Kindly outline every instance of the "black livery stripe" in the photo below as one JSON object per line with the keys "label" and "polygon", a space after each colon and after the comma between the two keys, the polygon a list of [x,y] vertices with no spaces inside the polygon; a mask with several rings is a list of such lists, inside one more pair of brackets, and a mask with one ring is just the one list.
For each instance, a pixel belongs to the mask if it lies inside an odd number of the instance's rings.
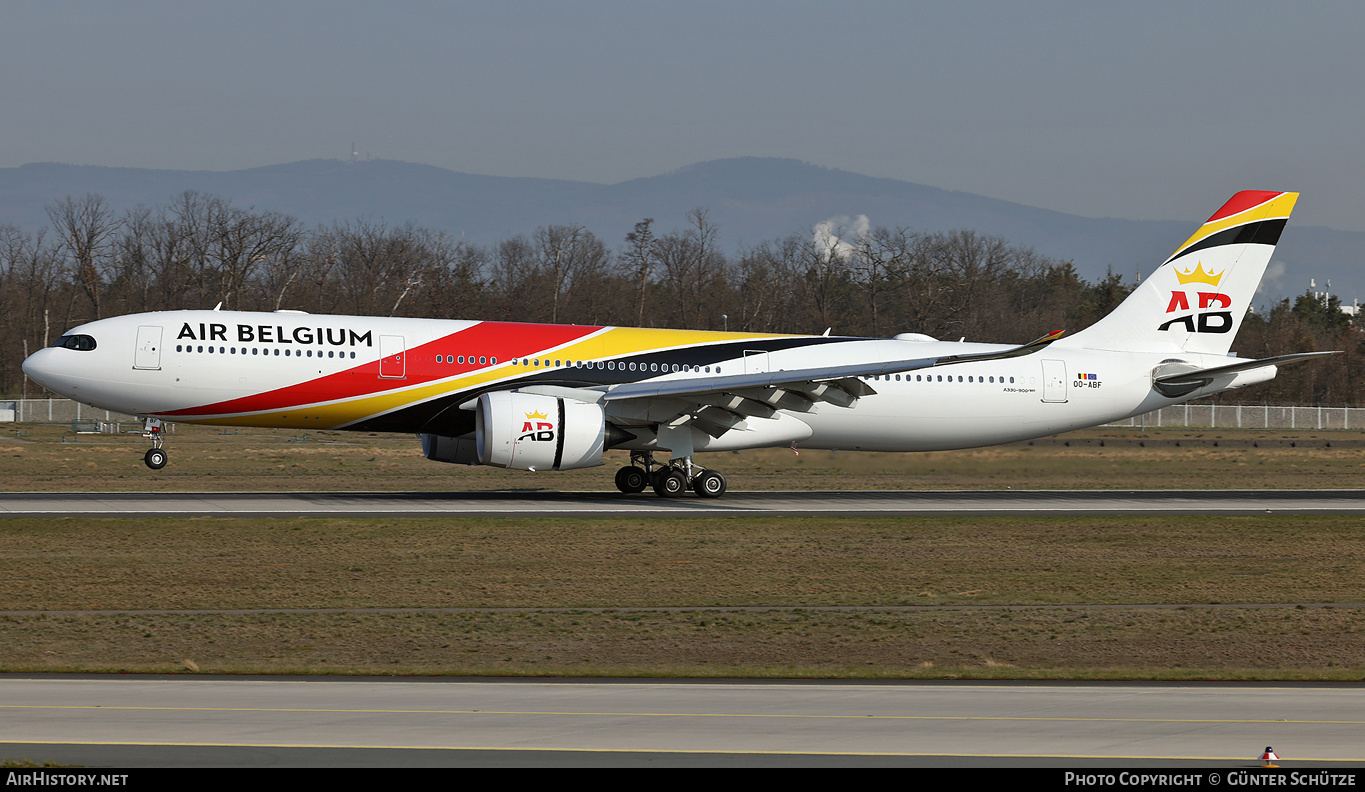
{"label": "black livery stripe", "polygon": [[553,465],[553,470],[559,470],[561,465],[566,433],[565,428],[565,418],[566,416],[565,401],[562,397],[557,399],[558,413],[556,447]]}
{"label": "black livery stripe", "polygon": [[1287,222],[1287,218],[1277,218],[1229,228],[1211,235],[1172,256],[1166,263],[1195,252],[1224,245],[1249,244],[1276,245]]}
{"label": "black livery stripe", "polygon": [[[815,336],[750,339],[623,355],[611,359],[616,365],[615,369],[565,366],[527,370],[520,366],[503,369],[518,374],[515,379],[447,393],[339,428],[346,431],[411,433],[422,432],[452,437],[474,431],[475,412],[459,409],[459,405],[476,398],[485,392],[507,390],[533,384],[580,388],[637,382],[665,375],[665,371],[649,371],[648,366],[652,363],[671,365],[705,367],[732,360],[740,367],[729,373],[742,374],[742,362],[737,361],[745,351],[773,352],[789,349],[860,340],[856,338]],[[636,371],[628,370],[628,363],[636,363]]]}

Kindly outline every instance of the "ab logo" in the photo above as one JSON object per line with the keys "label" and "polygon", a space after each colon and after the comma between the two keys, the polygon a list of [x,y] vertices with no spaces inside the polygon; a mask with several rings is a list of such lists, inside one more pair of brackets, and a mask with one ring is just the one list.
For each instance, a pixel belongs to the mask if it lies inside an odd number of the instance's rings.
{"label": "ab logo", "polygon": [[517,441],[545,441],[554,442],[554,425],[547,420],[548,416],[540,412],[524,413],[526,419],[521,430],[522,434],[518,437]]}
{"label": "ab logo", "polygon": [[[1167,332],[1174,325],[1182,325],[1187,332],[1210,333],[1228,333],[1233,326],[1231,311],[1209,311],[1193,315],[1187,315],[1174,318],[1159,325],[1158,330]],[[1216,288],[1225,272],[1214,274],[1206,272],[1200,262],[1195,270],[1183,273],[1175,272],[1181,287],[1193,283],[1204,283]],[[1216,291],[1196,291],[1199,309],[1226,308],[1231,305],[1231,297]],[[1166,313],[1192,310],[1189,295],[1183,290],[1173,290]]]}

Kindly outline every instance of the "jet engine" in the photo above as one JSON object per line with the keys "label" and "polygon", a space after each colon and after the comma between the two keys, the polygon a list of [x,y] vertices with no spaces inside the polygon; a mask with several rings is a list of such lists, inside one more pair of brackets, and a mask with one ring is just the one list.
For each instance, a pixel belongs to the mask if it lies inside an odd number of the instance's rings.
{"label": "jet engine", "polygon": [[479,399],[476,412],[475,440],[480,464],[519,470],[567,470],[601,465],[603,452],[606,446],[607,426],[602,408],[596,404],[537,394],[500,391],[483,394]]}

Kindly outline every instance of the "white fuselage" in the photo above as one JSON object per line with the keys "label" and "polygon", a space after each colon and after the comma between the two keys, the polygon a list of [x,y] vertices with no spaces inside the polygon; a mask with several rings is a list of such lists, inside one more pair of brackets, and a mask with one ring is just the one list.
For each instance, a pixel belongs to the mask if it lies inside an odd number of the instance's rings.
{"label": "white fuselage", "polygon": [[[182,311],[125,316],[92,322],[69,332],[95,339],[93,351],[51,346],[28,358],[24,371],[47,389],[99,408],[187,423],[421,432],[443,410],[488,391],[542,385],[589,389],[624,382],[670,381],[681,378],[995,352],[1010,347],[988,344],[514,324],[484,322],[270,313]],[[1230,376],[1175,400],[1152,389],[1152,369],[1175,358],[1201,368],[1229,360],[1161,348],[1143,352],[1098,350],[1062,341],[1034,353],[1006,359],[931,367],[863,379],[873,392],[849,408],[820,402],[801,412],[781,410],[772,418],[755,418],[717,438],[699,438],[695,451],[797,444],[813,448],[916,451],[974,447],[1048,435],[1109,422],[1275,375],[1273,367],[1254,378]],[[640,426],[678,412],[668,399],[609,403],[606,420]],[[652,448],[653,435],[621,447]]]}

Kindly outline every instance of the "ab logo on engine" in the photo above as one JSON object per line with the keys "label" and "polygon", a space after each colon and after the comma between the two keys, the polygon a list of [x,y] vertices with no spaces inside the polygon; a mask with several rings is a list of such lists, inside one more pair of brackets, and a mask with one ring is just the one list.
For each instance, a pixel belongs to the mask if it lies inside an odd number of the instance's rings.
{"label": "ab logo on engine", "polygon": [[526,419],[521,430],[523,434],[518,437],[517,441],[545,441],[554,442],[554,424],[549,421],[547,415],[539,412],[524,413]]}

